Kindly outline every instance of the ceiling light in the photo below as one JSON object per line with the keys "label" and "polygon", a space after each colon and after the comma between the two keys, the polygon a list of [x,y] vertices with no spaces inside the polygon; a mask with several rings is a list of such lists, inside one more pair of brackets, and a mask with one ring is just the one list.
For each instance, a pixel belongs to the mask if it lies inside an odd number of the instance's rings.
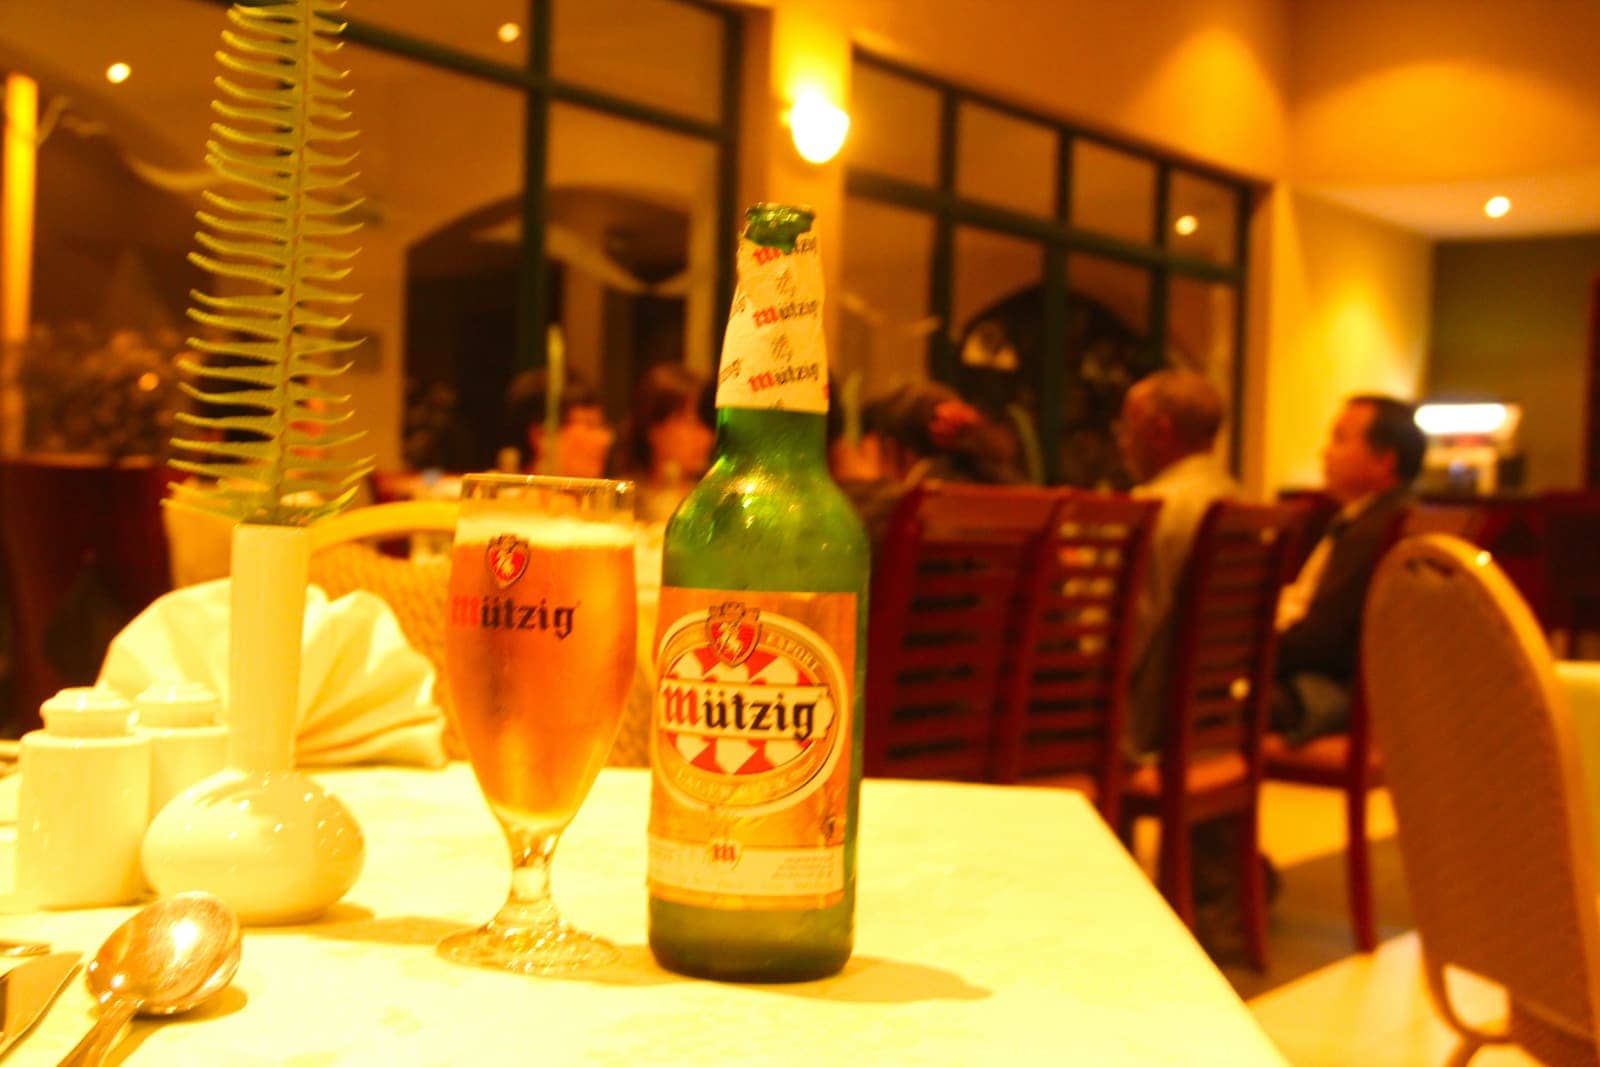
{"label": "ceiling light", "polygon": [[1185,214],[1178,217],[1174,222],[1174,231],[1181,236],[1188,236],[1194,234],[1198,227],[1198,220],[1193,214]]}
{"label": "ceiling light", "polygon": [[497,36],[502,43],[510,44],[518,40],[521,35],[521,28],[516,22],[505,22],[498,27]]}
{"label": "ceiling light", "polygon": [[105,76],[108,81],[113,84],[120,84],[126,81],[131,74],[131,67],[126,62],[118,61],[113,63],[106,69]]}
{"label": "ceiling light", "polygon": [[1487,200],[1484,205],[1484,213],[1490,218],[1497,219],[1506,215],[1511,208],[1511,201],[1505,195],[1496,195]]}
{"label": "ceiling light", "polygon": [[809,162],[820,164],[832,159],[842,147],[850,122],[848,114],[815,91],[807,91],[798,96],[791,108],[788,117],[794,144],[800,155]]}

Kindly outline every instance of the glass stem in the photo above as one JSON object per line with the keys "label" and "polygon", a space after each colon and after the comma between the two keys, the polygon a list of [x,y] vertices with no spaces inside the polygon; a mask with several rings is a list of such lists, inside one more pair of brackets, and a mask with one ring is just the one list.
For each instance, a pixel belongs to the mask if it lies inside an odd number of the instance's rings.
{"label": "glass stem", "polygon": [[560,832],[538,833],[506,824],[505,830],[510,848],[513,868],[510,894],[495,920],[497,925],[538,928],[558,925],[561,921],[550,891],[550,867],[552,857],[560,838]]}

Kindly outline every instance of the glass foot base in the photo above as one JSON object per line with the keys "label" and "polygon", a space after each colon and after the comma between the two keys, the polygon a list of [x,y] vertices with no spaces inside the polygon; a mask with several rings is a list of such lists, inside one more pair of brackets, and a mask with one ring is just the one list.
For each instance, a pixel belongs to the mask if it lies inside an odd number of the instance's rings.
{"label": "glass foot base", "polygon": [[437,945],[439,955],[454,962],[532,975],[559,975],[601,968],[617,961],[620,955],[614,945],[599,937],[577,930],[563,922],[540,927],[518,927],[491,922],[480,928],[449,936]]}

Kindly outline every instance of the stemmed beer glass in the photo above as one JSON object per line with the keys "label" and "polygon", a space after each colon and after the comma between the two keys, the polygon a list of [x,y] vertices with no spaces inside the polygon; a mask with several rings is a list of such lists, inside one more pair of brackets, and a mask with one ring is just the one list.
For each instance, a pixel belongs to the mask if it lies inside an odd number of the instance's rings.
{"label": "stemmed beer glass", "polygon": [[531,974],[559,973],[612,962],[617,953],[610,943],[565,924],[550,897],[548,868],[558,840],[591,787],[611,748],[634,670],[636,615],[632,521],[634,494],[631,482],[482,474],[464,477],[451,569],[446,639],[446,673],[457,719],[481,790],[508,837],[513,865],[511,894],[499,913],[481,928],[452,935],[440,943],[439,952],[448,959]]}

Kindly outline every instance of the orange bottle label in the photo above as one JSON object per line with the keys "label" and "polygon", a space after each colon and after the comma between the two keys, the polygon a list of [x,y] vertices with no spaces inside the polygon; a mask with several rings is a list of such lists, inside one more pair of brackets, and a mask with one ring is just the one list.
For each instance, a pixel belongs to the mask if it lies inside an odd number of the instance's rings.
{"label": "orange bottle label", "polygon": [[653,896],[681,903],[730,910],[823,908],[841,901],[844,887],[844,850],[850,777],[857,596],[849,593],[753,593],[664,587],[657,644],[657,684],[651,740],[653,787],[649,834],[649,884]]}

